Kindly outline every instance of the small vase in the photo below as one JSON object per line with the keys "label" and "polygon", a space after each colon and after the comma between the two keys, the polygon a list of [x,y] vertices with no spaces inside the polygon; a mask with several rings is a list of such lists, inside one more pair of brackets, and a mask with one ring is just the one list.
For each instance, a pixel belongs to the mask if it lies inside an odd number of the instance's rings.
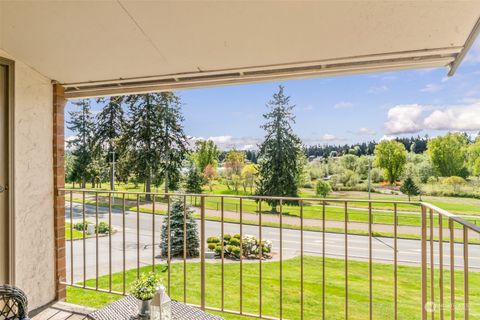
{"label": "small vase", "polygon": [[150,319],[150,309],[151,299],[149,300],[139,300],[139,310],[138,315],[140,319]]}

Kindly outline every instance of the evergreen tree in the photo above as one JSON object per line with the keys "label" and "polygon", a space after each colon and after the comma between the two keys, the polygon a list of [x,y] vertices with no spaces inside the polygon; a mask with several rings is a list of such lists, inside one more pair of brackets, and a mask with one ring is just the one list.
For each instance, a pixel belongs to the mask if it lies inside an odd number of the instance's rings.
{"label": "evergreen tree", "polygon": [[95,141],[99,148],[102,152],[102,156],[110,163],[110,189],[114,191],[114,175],[112,162],[114,155],[117,161],[120,157],[120,150],[118,144],[124,132],[125,124],[124,112],[122,106],[123,97],[119,96],[113,96],[113,97],[98,99],[96,103],[105,103],[105,104],[101,112],[97,115],[96,120]]}
{"label": "evergreen tree", "polygon": [[415,196],[420,194],[420,190],[411,177],[410,176],[406,178],[400,189],[401,192],[408,195],[408,198],[410,202],[411,196]]}
{"label": "evergreen tree", "polygon": [[177,189],[181,179],[181,172],[182,164],[188,152],[188,143],[187,138],[183,130],[183,123],[184,119],[181,113],[181,105],[180,100],[177,96],[170,92],[164,92],[159,94],[160,102],[162,109],[162,125],[163,129],[160,135],[161,150],[163,157],[161,158],[160,169],[157,173],[157,179],[163,181],[165,186],[165,193],[169,193],[169,189]]}
{"label": "evergreen tree", "polygon": [[[292,113],[294,105],[290,105],[290,97],[284,94],[284,88],[280,85],[278,93],[275,93],[272,100],[268,102],[267,107],[271,110],[262,116],[268,121],[261,127],[266,131],[265,141],[260,145],[259,156],[259,180],[257,192],[259,195],[270,196],[283,196],[294,197],[298,196],[298,184],[302,166],[299,165],[301,155],[303,151],[300,139],[294,134],[291,126],[295,119]],[[272,206],[272,212],[276,212],[276,208],[278,204],[278,200],[271,200],[267,202]],[[296,202],[285,202],[288,204],[293,204]]]}
{"label": "evergreen tree", "polygon": [[202,186],[203,186],[205,182],[202,174],[198,170],[196,166],[192,163],[191,162],[188,172],[186,176],[184,188],[187,193],[191,193],[198,194],[202,193]]}
{"label": "evergreen tree", "polygon": [[[199,257],[199,237],[197,224],[193,217],[194,210],[189,206],[184,211],[184,203],[182,199],[176,198],[177,199],[172,199],[170,213],[170,253],[171,257],[183,257],[184,247],[184,221],[186,221],[186,246],[187,250],[186,255],[188,257]],[[164,218],[162,225],[162,232],[161,237],[162,241],[161,246],[162,252],[162,256],[166,257],[168,253],[168,219]]]}
{"label": "evergreen tree", "polygon": [[73,139],[68,142],[69,147],[72,149],[73,162],[72,167],[72,176],[80,180],[81,188],[85,188],[87,179],[89,178],[87,169],[94,157],[95,150],[93,141],[94,125],[92,114],[90,110],[90,100],[86,99],[75,101],[72,103],[81,110],[75,111],[69,111],[70,121],[67,122],[67,128],[71,130],[75,135]]}
{"label": "evergreen tree", "polygon": [[[173,93],[164,92],[128,96],[127,101],[129,105],[130,117],[127,132],[129,143],[129,157],[132,169],[138,180],[145,182],[145,192],[150,193],[152,181],[159,185],[162,181],[166,184],[166,193],[169,187],[176,188],[180,179],[180,171],[182,162],[187,152],[187,141],[183,131],[181,110],[179,100]],[[145,200],[150,201],[148,193]]]}

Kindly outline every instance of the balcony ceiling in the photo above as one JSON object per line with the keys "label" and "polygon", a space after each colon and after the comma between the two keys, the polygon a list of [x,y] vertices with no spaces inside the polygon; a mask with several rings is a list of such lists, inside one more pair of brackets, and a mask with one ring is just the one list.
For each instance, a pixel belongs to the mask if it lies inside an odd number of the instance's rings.
{"label": "balcony ceiling", "polygon": [[242,2],[202,2],[104,1],[34,2],[0,1],[0,48],[48,77],[66,85],[68,97],[75,97],[161,90],[280,79],[347,74],[385,70],[441,66],[449,66],[453,73],[476,36],[480,12],[480,1],[394,1]]}

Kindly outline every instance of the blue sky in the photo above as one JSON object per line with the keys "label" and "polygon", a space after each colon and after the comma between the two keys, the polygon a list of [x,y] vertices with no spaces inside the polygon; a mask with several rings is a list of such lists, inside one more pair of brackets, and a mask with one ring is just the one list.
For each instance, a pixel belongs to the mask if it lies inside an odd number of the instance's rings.
{"label": "blue sky", "polygon": [[[295,131],[306,144],[339,144],[378,140],[386,137],[420,135],[435,136],[450,131],[465,131],[474,134],[480,131],[480,40],[477,40],[454,77],[447,77],[447,68],[428,69],[297,80],[185,90],[177,92],[183,103],[183,113],[185,117],[185,132],[192,138],[212,139],[222,148],[252,149],[262,140],[263,132],[260,126],[263,122],[262,114],[268,109],[264,106],[281,84],[285,86],[285,93],[291,96],[292,103],[296,105],[295,112],[296,118]],[[67,112],[75,107],[68,103]],[[74,135],[67,129],[66,137]],[[97,111],[99,107],[94,105],[92,109]]]}

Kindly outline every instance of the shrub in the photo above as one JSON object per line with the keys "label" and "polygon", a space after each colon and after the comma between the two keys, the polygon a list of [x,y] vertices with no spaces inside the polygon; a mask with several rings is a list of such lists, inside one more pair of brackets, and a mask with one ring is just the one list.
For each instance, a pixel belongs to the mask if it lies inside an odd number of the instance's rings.
{"label": "shrub", "polygon": [[316,195],[321,197],[324,198],[332,191],[332,189],[329,182],[323,180],[319,180],[316,185]]}
{"label": "shrub", "polygon": [[97,227],[97,233],[104,234],[106,234],[110,232],[111,231],[111,227],[108,224],[108,223],[102,221],[102,222],[99,223]]}
{"label": "shrub", "polygon": [[88,225],[93,223],[86,221],[88,222],[82,223],[84,222],[80,222],[74,223],[73,228],[79,231],[82,231],[87,230]]}
{"label": "shrub", "polygon": [[234,234],[233,238],[240,239],[241,239],[241,235],[239,234]]}
{"label": "shrub", "polygon": [[235,256],[239,257],[240,255],[241,250],[240,249],[239,247],[233,247],[232,252]]}
{"label": "shrub", "polygon": [[231,238],[229,242],[229,244],[233,245],[234,246],[240,246],[240,240],[238,238],[234,237],[235,238]]}
{"label": "shrub", "polygon": [[223,238],[225,242],[226,241],[231,241],[229,240],[233,237],[229,234],[224,234]]}
{"label": "shrub", "polygon": [[461,186],[465,184],[467,182],[462,177],[456,176],[450,176],[442,181],[442,183],[448,185],[452,186],[454,192],[458,192]]}
{"label": "shrub", "polygon": [[215,243],[220,243],[220,239],[219,238],[215,236],[212,236],[207,238],[207,243],[212,243],[217,244]]}
{"label": "shrub", "polygon": [[[234,237],[224,243],[224,256],[232,258],[240,258],[240,252],[242,251],[243,257],[253,259],[258,259],[260,250],[262,253],[262,257],[270,257],[269,253],[271,252],[272,246],[272,241],[264,241],[260,242],[255,236],[251,235],[244,235],[242,242],[242,246],[240,249],[240,240]],[[214,251],[217,256],[221,255],[222,250],[222,246],[216,243],[208,243],[209,250]]]}

